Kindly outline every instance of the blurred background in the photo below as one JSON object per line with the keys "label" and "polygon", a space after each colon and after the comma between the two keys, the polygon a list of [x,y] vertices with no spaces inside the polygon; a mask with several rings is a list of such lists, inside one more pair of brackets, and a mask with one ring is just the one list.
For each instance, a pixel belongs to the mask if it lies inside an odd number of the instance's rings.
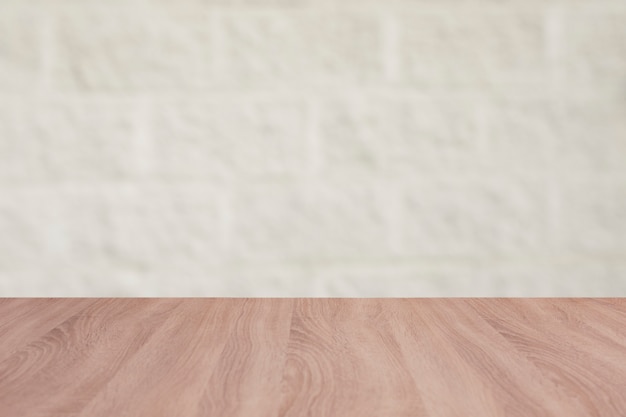
{"label": "blurred background", "polygon": [[0,0],[0,296],[626,296],[626,3],[620,0],[319,0]]}

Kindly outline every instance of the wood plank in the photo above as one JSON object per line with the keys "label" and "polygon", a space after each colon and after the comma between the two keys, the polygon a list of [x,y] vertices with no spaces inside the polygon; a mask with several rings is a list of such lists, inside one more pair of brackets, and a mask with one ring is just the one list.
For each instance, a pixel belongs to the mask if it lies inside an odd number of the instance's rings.
{"label": "wood plank", "polygon": [[[305,299],[296,301],[283,384],[283,394],[279,416],[395,416],[399,417],[423,415],[423,408],[420,396],[407,370],[399,348],[390,333],[390,325],[386,320],[380,300],[316,300]],[[377,401],[371,401],[374,395]]]}
{"label": "wood plank", "polygon": [[39,338],[88,306],[93,301],[86,299],[4,299],[0,306],[0,359],[0,363],[18,349]]}
{"label": "wood plank", "polygon": [[621,417],[626,415],[626,299],[0,299],[0,416],[41,417],[167,416],[288,417],[298,416],[393,417],[522,416]]}
{"label": "wood plank", "polygon": [[94,300],[87,308],[12,355],[0,363],[0,415],[13,416],[55,416],[74,415],[90,401],[108,380],[118,373],[119,368],[139,351],[159,327],[167,315],[181,301],[117,300]]}
{"label": "wood plank", "polygon": [[269,400],[276,392],[275,385],[270,384],[273,372],[280,376],[288,334],[291,305],[289,301],[276,301],[271,303],[237,299],[215,299],[211,300],[186,300],[132,360],[124,365],[82,412],[80,416],[161,416],[252,415],[274,415],[275,404]]}
{"label": "wood plank", "polygon": [[242,416],[273,417],[277,415],[279,405],[277,400],[280,396],[280,383],[285,365],[288,340],[294,301],[289,299],[263,300],[238,300],[237,315],[224,339],[224,347],[216,363],[212,366],[213,370],[203,390],[197,416]]}
{"label": "wood plank", "polygon": [[[487,417],[503,415],[505,406],[500,400],[508,399],[495,389],[493,380],[487,379],[493,375],[478,368],[476,363],[463,350],[463,340],[459,336],[455,318],[447,312],[436,313],[437,301],[424,300],[417,305],[410,300],[401,300],[392,307],[397,317],[394,322],[397,336],[404,355],[408,359],[408,367],[424,400],[427,416],[453,417],[466,415],[471,416],[478,415]],[[534,411],[530,411],[529,415],[535,415]]]}
{"label": "wood plank", "polygon": [[[524,354],[541,372],[543,379],[552,381],[568,394],[569,401],[576,403],[585,416],[617,416],[626,415],[626,373],[624,369],[626,354],[622,352],[615,355],[613,349],[595,338],[580,342],[585,330],[575,321],[571,321],[567,324],[560,320],[554,310],[548,308],[551,302],[562,308],[571,308],[575,306],[585,308],[585,304],[578,300],[493,300],[489,303],[482,301],[479,310],[486,320],[518,350]],[[606,355],[611,356],[613,360],[602,359]],[[621,346],[626,346],[626,340],[621,340]]]}

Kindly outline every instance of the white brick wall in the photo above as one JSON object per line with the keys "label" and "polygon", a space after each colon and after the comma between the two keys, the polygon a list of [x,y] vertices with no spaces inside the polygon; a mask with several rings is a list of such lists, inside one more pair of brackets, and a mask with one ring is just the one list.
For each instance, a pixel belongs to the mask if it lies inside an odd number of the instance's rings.
{"label": "white brick wall", "polygon": [[53,89],[60,91],[134,93],[138,92],[189,91],[204,87],[208,79],[211,48],[211,28],[208,22],[208,16],[203,10],[183,12],[176,9],[165,11],[134,9],[88,10],[68,8],[55,13],[53,40],[55,52],[51,67]]}
{"label": "white brick wall", "polygon": [[0,0],[0,296],[167,296],[626,296],[626,3],[622,0],[139,0],[98,2],[90,0]]}
{"label": "white brick wall", "polygon": [[304,100],[273,98],[258,100],[247,98],[233,100],[223,99],[190,101],[186,99],[154,103],[151,116],[153,160],[153,174],[163,179],[208,181],[229,180],[249,181],[258,178],[268,178],[298,175],[307,163],[307,109]]}
{"label": "white brick wall", "polygon": [[4,93],[11,92],[16,94],[33,91],[40,86],[43,75],[42,67],[44,54],[42,42],[42,20],[40,15],[30,10],[7,10],[3,9],[0,13],[0,90]]}

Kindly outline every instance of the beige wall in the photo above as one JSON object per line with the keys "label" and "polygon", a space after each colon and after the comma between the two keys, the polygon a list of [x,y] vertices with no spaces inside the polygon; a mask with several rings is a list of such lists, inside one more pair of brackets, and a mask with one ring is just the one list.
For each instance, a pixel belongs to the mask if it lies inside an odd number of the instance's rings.
{"label": "beige wall", "polygon": [[0,0],[0,295],[84,295],[313,296],[626,295],[626,3],[622,0],[121,0]]}

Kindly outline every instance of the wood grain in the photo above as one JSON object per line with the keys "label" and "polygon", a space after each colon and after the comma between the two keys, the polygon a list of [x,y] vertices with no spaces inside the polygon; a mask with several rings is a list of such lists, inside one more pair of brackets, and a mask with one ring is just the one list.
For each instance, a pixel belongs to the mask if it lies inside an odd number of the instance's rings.
{"label": "wood grain", "polygon": [[298,416],[432,417],[499,416],[626,416],[626,300],[616,299],[0,299],[0,416],[48,417],[99,416],[227,416],[293,417]]}

